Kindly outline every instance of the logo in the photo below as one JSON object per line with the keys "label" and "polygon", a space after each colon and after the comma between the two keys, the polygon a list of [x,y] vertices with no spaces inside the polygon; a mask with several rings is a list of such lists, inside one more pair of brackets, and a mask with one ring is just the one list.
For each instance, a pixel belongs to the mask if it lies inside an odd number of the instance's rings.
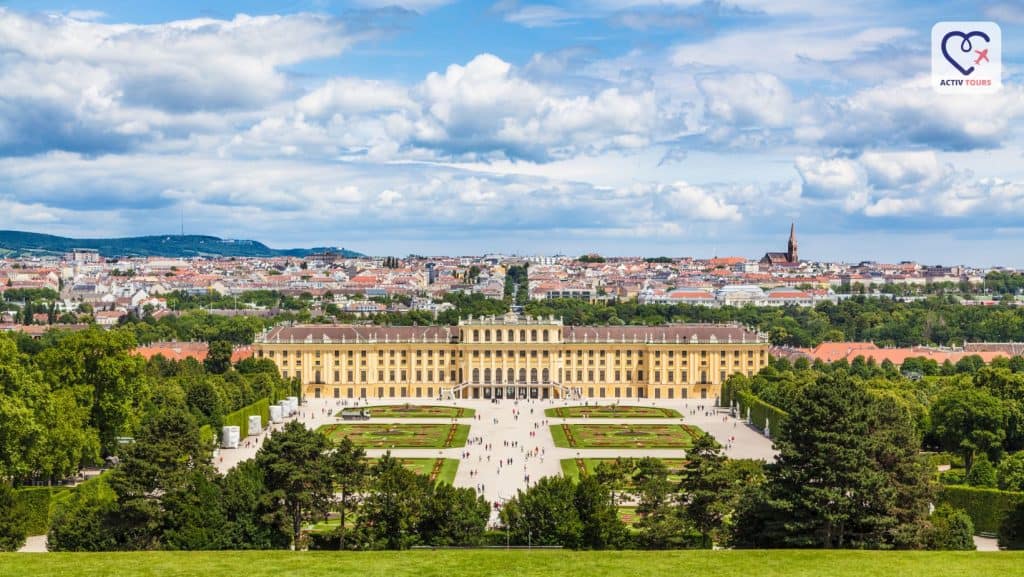
{"label": "logo", "polygon": [[938,92],[948,94],[986,94],[998,91],[1001,87],[1001,30],[995,22],[939,22],[932,27],[932,86]]}

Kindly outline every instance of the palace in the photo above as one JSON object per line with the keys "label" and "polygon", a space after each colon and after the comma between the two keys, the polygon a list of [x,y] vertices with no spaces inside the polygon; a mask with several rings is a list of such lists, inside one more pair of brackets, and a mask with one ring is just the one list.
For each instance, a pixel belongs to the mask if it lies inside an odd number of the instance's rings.
{"label": "palace", "polygon": [[253,346],[255,357],[272,359],[285,377],[299,378],[307,398],[441,398],[506,399],[586,398],[601,399],[653,398],[657,399],[716,398],[726,377],[735,373],[752,375],[768,364],[768,336],[735,324],[676,324],[660,326],[565,326],[555,318],[529,318],[509,313],[502,317],[464,318],[455,326],[285,325],[275,327],[259,335]]}

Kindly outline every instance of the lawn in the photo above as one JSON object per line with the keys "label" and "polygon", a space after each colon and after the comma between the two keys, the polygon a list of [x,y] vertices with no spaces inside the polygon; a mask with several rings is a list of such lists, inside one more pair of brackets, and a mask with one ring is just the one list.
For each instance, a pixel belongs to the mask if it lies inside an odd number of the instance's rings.
{"label": "lawn", "polygon": [[[396,458],[402,466],[416,473],[430,477],[437,483],[442,483],[453,484],[453,483],[460,461],[457,459],[429,458]],[[378,460],[374,459],[367,459],[371,467]]]}
{"label": "lawn", "polygon": [[689,425],[679,425],[593,424],[550,425],[551,432],[556,447],[569,448],[623,448],[627,449],[640,448],[689,448],[694,438],[702,432],[699,428]]}
{"label": "lawn", "polygon": [[[561,459],[561,465],[564,476],[574,481],[578,481],[581,475],[590,475],[595,474],[598,465],[604,462],[613,463],[616,459],[603,459],[584,458],[580,459]],[[681,479],[680,472],[686,461],[683,459],[660,459],[669,470],[668,480],[675,484],[679,483]],[[628,489],[631,487],[627,486],[619,489]]]}
{"label": "lawn", "polygon": [[580,418],[584,417],[593,418],[678,418],[682,415],[674,409],[644,406],[598,405],[592,406],[574,406],[545,409],[545,416],[557,418]]}
{"label": "lawn", "polygon": [[562,577],[568,574],[592,577],[662,577],[667,573],[705,577],[748,576],[765,577],[936,577],[972,577],[994,575],[1019,575],[1024,564],[1024,553],[827,551],[665,551],[581,552],[550,550],[497,550],[391,551],[387,552],[294,552],[282,551],[98,553],[0,554],[0,577],[35,575],[70,577],[93,575],[133,577],[220,577],[242,573],[249,577],[275,577],[291,575],[334,577],[352,575],[363,577],[481,577],[485,576]]}
{"label": "lawn", "polygon": [[370,449],[413,448],[441,448],[464,447],[469,433],[470,425],[442,424],[415,424],[371,423],[345,424],[322,425],[319,430],[335,442],[344,437],[349,437],[355,445]]}
{"label": "lawn", "polygon": [[353,411],[364,408],[369,410],[372,418],[472,418],[475,414],[475,409],[448,406],[405,404],[403,405],[379,405],[346,410]]}

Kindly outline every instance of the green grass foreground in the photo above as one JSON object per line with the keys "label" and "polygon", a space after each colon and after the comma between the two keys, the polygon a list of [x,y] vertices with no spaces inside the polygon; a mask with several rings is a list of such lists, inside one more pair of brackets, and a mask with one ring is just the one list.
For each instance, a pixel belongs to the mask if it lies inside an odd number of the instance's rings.
{"label": "green grass foreground", "polygon": [[216,576],[244,574],[248,577],[278,577],[282,575],[321,576],[357,575],[369,577],[423,577],[474,576],[562,577],[568,574],[595,577],[698,575],[702,577],[736,576],[859,577],[966,577],[1020,575],[1024,562],[1024,553],[813,551],[741,551],[603,552],[471,550],[461,551],[429,551],[344,553],[332,552],[164,552],[80,554],[0,554],[0,577],[37,575],[79,577],[89,575],[137,577]]}

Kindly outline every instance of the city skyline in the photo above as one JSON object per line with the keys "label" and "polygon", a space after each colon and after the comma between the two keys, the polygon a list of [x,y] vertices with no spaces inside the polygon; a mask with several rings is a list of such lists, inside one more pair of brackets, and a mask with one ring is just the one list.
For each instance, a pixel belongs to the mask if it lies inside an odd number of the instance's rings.
{"label": "city skyline", "polygon": [[[1018,121],[1024,114],[1019,68],[1024,11],[1018,3],[863,3],[853,8],[808,2],[648,2],[476,3],[463,1],[241,2],[224,11],[189,2],[166,5],[55,1],[10,1],[0,13],[0,146],[0,227],[78,237],[177,234],[183,212],[185,232],[257,240],[272,246],[344,246],[368,254],[575,254],[755,257],[784,247],[788,224],[796,220],[803,258],[818,261],[862,261],[1024,266],[1013,245],[1024,237],[1024,170]],[[994,20],[1003,28],[1003,89],[992,96],[959,97],[934,93],[928,85],[931,25],[940,20]]]}

